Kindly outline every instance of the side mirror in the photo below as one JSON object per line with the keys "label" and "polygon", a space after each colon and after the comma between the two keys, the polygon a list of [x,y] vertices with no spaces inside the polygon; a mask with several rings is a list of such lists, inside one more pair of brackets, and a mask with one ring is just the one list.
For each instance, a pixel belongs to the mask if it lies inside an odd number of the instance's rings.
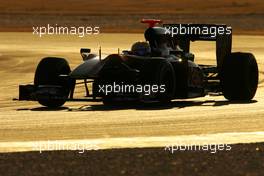
{"label": "side mirror", "polygon": [[190,53],[185,53],[184,56],[184,58],[188,59],[186,60],[194,61],[194,54]]}
{"label": "side mirror", "polygon": [[87,60],[86,59],[90,53],[91,51],[91,49],[85,48],[81,48],[80,51],[81,57],[82,55],[83,60]]}

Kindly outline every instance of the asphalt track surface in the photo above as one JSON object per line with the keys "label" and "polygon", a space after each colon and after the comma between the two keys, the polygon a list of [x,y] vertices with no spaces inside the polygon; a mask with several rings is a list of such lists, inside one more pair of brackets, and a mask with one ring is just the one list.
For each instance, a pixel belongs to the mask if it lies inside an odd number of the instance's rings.
{"label": "asphalt track surface", "polygon": [[[169,144],[192,145],[218,143],[232,144],[239,143],[264,142],[264,94],[263,89],[264,53],[263,36],[234,36],[233,45],[233,51],[253,52],[259,65],[260,74],[258,91],[253,101],[247,103],[239,102],[232,103],[225,100],[223,96],[217,96],[213,95],[200,98],[185,100],[175,100],[169,105],[138,105],[105,107],[102,103],[86,102],[67,102],[63,108],[50,110],[42,107],[36,102],[20,102],[11,100],[18,96],[18,84],[24,84],[32,82],[36,66],[40,59],[46,56],[57,56],[67,58],[72,68],[83,62],[79,53],[79,47],[89,47],[96,52],[101,45],[104,53],[117,53],[117,48],[128,49],[134,41],[143,40],[143,36],[139,34],[101,34],[97,36],[88,36],[81,38],[74,36],[55,36],[41,37],[35,36],[30,33],[0,33],[0,73],[1,77],[0,92],[0,152],[35,151],[39,149],[35,147],[36,143],[55,142],[66,144],[73,144],[82,142],[90,144],[98,149],[153,147],[164,147]],[[198,41],[192,49],[196,55],[197,62],[210,64],[215,63],[214,45]],[[84,87],[79,86],[77,92],[78,97],[84,96]]]}

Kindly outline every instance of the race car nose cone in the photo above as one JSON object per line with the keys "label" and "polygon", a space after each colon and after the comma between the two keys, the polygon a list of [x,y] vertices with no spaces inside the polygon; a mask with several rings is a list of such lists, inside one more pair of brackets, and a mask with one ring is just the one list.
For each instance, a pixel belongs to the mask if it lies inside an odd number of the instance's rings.
{"label": "race car nose cone", "polygon": [[145,23],[149,24],[149,27],[153,27],[157,24],[163,23],[162,22],[162,20],[156,19],[143,19],[142,18],[141,23]]}

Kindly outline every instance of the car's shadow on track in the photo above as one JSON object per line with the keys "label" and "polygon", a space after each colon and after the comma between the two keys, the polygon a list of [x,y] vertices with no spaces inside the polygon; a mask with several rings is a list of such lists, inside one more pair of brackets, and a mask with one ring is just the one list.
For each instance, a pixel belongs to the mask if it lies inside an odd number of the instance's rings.
{"label": "car's shadow on track", "polygon": [[58,111],[69,110],[69,108],[67,107],[61,107],[55,108],[41,107],[38,107],[34,108],[20,108],[15,110],[20,111],[24,111],[28,110],[33,111]]}
{"label": "car's shadow on track", "polygon": [[124,104],[108,105],[107,106],[102,104],[82,106],[78,108],[70,108],[69,111],[104,111],[123,110],[127,109],[146,110],[154,110],[171,109],[175,108],[177,109],[189,107],[200,106],[223,106],[233,104],[249,104],[258,102],[256,100],[246,101],[229,101],[225,100],[217,101],[213,100],[199,101],[190,101],[186,100],[184,101],[173,101],[169,103],[165,104],[157,103],[142,103],[134,104],[136,103],[131,104],[127,103]]}
{"label": "car's shadow on track", "polygon": [[208,100],[204,101],[186,100],[180,101],[178,100],[165,104],[155,102],[151,103],[123,103],[125,102],[109,105],[100,104],[88,105],[84,105],[80,107],[76,108],[65,107],[53,108],[42,107],[30,108],[21,108],[16,110],[19,111],[27,110],[34,111],[65,111],[65,110],[70,112],[87,111],[104,111],[123,110],[127,109],[146,110],[152,110],[173,109],[179,109],[188,107],[203,106],[211,106],[213,107],[224,106],[232,104],[250,104],[258,102],[256,101],[258,100],[244,101],[239,101],[217,100]]}

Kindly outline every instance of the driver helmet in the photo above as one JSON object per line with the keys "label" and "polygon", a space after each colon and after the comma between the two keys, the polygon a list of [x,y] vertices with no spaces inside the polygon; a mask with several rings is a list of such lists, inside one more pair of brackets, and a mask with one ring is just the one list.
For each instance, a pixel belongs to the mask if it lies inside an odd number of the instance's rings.
{"label": "driver helmet", "polygon": [[151,53],[151,49],[148,42],[137,42],[133,44],[131,50],[133,54],[141,56],[145,56],[150,54]]}

